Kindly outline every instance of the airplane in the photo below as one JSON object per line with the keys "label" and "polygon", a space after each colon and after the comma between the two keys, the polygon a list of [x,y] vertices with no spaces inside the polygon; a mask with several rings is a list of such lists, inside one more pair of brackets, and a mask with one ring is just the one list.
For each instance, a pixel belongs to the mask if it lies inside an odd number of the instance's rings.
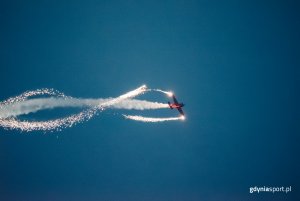
{"label": "airplane", "polygon": [[168,102],[168,104],[171,109],[176,108],[182,116],[183,118],[185,114],[184,113],[182,109],[183,106],[184,108],[184,104],[183,103],[179,103],[176,98],[174,94],[171,94],[171,95],[173,99],[174,103],[172,103]]}

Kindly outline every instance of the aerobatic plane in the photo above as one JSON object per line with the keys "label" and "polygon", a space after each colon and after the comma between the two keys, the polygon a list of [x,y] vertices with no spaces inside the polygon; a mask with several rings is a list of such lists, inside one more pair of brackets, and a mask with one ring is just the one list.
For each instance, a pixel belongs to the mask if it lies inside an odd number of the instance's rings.
{"label": "aerobatic plane", "polygon": [[184,116],[184,111],[183,113],[182,107],[184,107],[184,104],[183,103],[179,103],[175,97],[174,93],[173,95],[172,93],[171,95],[173,99],[174,103],[172,103],[168,102],[169,107],[172,109],[174,108],[178,110],[181,115]]}

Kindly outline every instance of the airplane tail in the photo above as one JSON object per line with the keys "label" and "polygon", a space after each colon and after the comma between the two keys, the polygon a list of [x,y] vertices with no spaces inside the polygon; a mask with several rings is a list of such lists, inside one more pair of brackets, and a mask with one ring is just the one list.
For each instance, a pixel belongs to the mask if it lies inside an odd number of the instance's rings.
{"label": "airplane tail", "polygon": [[168,104],[171,109],[173,109],[173,108],[170,103],[169,101]]}

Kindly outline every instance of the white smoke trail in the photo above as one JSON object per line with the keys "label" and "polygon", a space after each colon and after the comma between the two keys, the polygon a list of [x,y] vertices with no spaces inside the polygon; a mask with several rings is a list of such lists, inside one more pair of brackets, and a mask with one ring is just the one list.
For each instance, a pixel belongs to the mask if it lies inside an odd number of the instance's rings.
{"label": "white smoke trail", "polygon": [[[15,103],[0,106],[0,118],[16,117],[16,116],[28,114],[37,112],[41,110],[58,108],[67,107],[76,107],[80,108],[89,107],[95,107],[99,105],[112,100],[114,98],[100,99],[82,99],[67,97],[68,98],[53,97],[48,98],[39,98],[21,101],[22,102],[13,102]],[[140,110],[152,109],[169,108],[168,104],[161,103],[155,102],[151,102],[143,100],[131,99],[125,99],[120,102],[113,105],[109,106],[109,108],[117,109]]]}
{"label": "white smoke trail", "polygon": [[169,96],[170,97],[174,96],[173,95],[173,93],[169,91],[164,91],[160,89],[152,89],[150,90],[155,91],[163,93]]}
{"label": "white smoke trail", "polygon": [[[81,99],[73,98],[55,90],[51,89],[41,89],[33,91],[29,91],[0,103],[0,126],[10,129],[18,129],[22,131],[26,131],[41,130],[45,131],[50,130],[60,130],[64,128],[73,126],[75,124],[88,120],[98,113],[107,108],[126,109],[134,109],[138,110],[151,109],[168,108],[168,104],[132,99],[135,97],[148,91],[153,91],[144,85],[143,86],[124,94],[116,98],[98,99]],[[76,114],[63,118],[45,121],[22,121],[16,118],[20,115],[22,115],[36,112],[40,110],[56,108],[58,107],[87,107],[89,108],[77,114]],[[182,119],[182,117],[164,118],[153,118],[138,116],[123,115],[128,119],[146,122],[158,122],[176,120]],[[53,97],[47,98],[43,98],[27,99],[31,97],[39,95],[48,95]],[[170,92],[166,92],[159,89],[154,90],[160,92],[170,95]]]}
{"label": "white smoke trail", "polygon": [[[0,126],[5,127],[3,128],[18,129],[24,131],[42,130],[46,131],[55,129],[60,130],[64,128],[73,126],[75,124],[83,121],[88,120],[94,116],[98,111],[103,111],[105,108],[129,98],[133,98],[145,92],[147,89],[145,85],[140,87],[127,93],[103,103],[99,104],[96,106],[83,111],[77,114],[66,117],[53,120],[45,121],[30,121],[32,122],[25,121],[21,121],[17,119],[12,117],[8,118],[0,118]],[[34,91],[26,92],[17,97],[8,99],[8,100],[1,103],[1,107],[5,106],[5,105],[26,100],[26,98],[31,96],[48,94],[50,95],[54,95],[62,97],[67,97],[55,91],[46,89],[41,89],[43,90],[38,90]]]}
{"label": "white smoke trail", "polygon": [[150,122],[158,122],[171,121],[184,120],[184,117],[183,116],[179,117],[173,117],[165,118],[161,118],[145,117],[141,116],[125,115],[123,113],[123,116],[127,119],[136,120],[134,121]]}
{"label": "white smoke trail", "polygon": [[23,101],[30,97],[40,95],[50,95],[58,97],[66,97],[64,98],[68,97],[66,96],[62,93],[56,90],[52,89],[38,89],[34,91],[29,91],[25,92],[18,96],[10,98],[9,99],[2,102],[0,102],[0,107],[4,105],[8,105],[14,103]]}
{"label": "white smoke trail", "polygon": [[112,99],[108,101],[98,105],[97,107],[102,109],[106,107],[109,107],[122,101],[128,99],[133,98],[137,96],[146,92],[147,90],[147,89],[146,85],[144,85],[140,87],[127,93],[120,96],[116,98]]}

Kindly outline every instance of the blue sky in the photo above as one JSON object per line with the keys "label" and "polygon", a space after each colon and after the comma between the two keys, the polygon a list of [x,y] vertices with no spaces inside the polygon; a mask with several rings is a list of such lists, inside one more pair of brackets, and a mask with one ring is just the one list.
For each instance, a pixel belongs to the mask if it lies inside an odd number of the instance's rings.
{"label": "blue sky", "polygon": [[[299,69],[299,4],[293,1],[175,1],[13,1],[0,3],[0,58],[1,86],[0,101],[31,89],[54,88],[74,97],[94,98],[115,96],[144,84],[152,88],[172,89],[185,104],[187,121],[149,124],[126,120],[108,111],[87,122],[57,133],[34,132],[30,133],[0,129],[0,200],[242,200],[291,200],[296,198],[299,174],[298,146],[299,138]],[[296,190],[289,194],[249,194],[249,186],[291,186]],[[168,101],[167,97],[149,94],[150,98],[164,102]],[[173,116],[175,111],[166,111]]]}

